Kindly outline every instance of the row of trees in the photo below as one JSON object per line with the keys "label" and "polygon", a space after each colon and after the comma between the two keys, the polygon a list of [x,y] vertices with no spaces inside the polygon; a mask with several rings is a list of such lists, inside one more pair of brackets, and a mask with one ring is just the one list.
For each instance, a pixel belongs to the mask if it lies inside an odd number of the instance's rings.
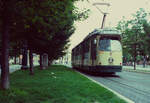
{"label": "row of trees", "polygon": [[[83,11],[79,13],[77,9],[74,5],[75,1],[76,2],[81,0],[26,0],[0,0],[0,32],[1,36],[0,41],[2,40],[1,51],[2,57],[1,84],[1,88],[4,89],[8,89],[9,87],[9,55],[14,56],[18,55],[21,50],[24,54],[23,61],[24,64],[26,61],[26,50],[29,50],[30,66],[30,74],[33,75],[33,53],[39,54],[42,55],[43,53],[47,53],[49,61],[56,59],[65,54],[65,52],[64,52],[68,47],[67,43],[69,42],[69,37],[73,34],[75,29],[73,25],[74,21],[76,20],[80,20],[83,18],[87,18],[87,14],[88,10]],[[42,64],[41,61],[40,64]],[[41,68],[42,70],[42,65]]]}
{"label": "row of trees", "polygon": [[[147,19],[150,15],[142,8],[140,8],[134,15],[133,13],[133,18],[130,20],[125,20],[125,18],[118,23],[117,29],[121,31],[122,32],[122,36],[123,52],[124,60],[128,61],[132,59],[132,60],[134,63],[134,69],[136,69],[136,65],[137,59],[145,58],[143,59],[145,60],[147,56],[150,56],[150,27],[150,23]],[[145,65],[145,62],[144,63]]]}

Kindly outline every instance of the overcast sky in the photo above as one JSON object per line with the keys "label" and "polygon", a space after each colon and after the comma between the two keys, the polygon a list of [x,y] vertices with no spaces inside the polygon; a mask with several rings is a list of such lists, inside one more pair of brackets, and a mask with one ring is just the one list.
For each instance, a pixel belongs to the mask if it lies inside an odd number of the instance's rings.
{"label": "overcast sky", "polygon": [[150,0],[89,0],[89,2],[86,1],[82,2],[78,2],[76,5],[78,8],[82,10],[83,8],[90,9],[90,11],[88,19],[84,20],[85,21],[75,22],[76,31],[70,38],[71,43],[70,41],[71,47],[70,45],[70,50],[82,41],[88,34],[88,33],[92,31],[96,28],[100,28],[101,26],[103,15],[97,8],[92,5],[94,3],[101,2],[105,2],[110,3],[111,6],[109,8],[106,6],[98,6],[102,11],[109,12],[109,13],[106,17],[105,27],[115,27],[120,20],[121,20],[123,16],[127,19],[131,19],[134,12],[135,14],[138,9],[139,11],[139,8],[144,8],[145,10],[150,12]]}

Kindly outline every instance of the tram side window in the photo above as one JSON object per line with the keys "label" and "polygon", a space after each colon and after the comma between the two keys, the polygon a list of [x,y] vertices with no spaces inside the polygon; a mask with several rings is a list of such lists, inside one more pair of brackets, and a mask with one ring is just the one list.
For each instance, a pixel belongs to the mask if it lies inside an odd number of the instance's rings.
{"label": "tram side window", "polygon": [[77,57],[80,53],[80,49],[78,45],[77,49],[76,53],[77,51]]}
{"label": "tram side window", "polygon": [[77,60],[78,50],[77,52],[78,49],[76,47],[75,51],[75,55],[74,53],[75,57],[75,60]]}
{"label": "tram side window", "polygon": [[75,50],[73,50],[72,53],[72,60],[75,60]]}
{"label": "tram side window", "polygon": [[78,60],[79,51],[79,47],[76,47],[75,52],[75,60]]}
{"label": "tram side window", "polygon": [[81,46],[81,55],[85,54],[84,53],[84,43],[82,43]]}
{"label": "tram side window", "polygon": [[79,55],[82,55],[82,46],[80,44],[79,49],[78,53],[79,51]]}
{"label": "tram side window", "polygon": [[84,53],[90,52],[89,51],[89,41],[85,41],[84,44]]}

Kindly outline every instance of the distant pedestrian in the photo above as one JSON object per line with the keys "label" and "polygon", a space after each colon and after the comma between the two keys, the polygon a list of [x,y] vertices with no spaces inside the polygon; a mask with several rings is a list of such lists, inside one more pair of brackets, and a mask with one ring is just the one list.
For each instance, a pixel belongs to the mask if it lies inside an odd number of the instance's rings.
{"label": "distant pedestrian", "polygon": [[145,68],[146,64],[146,58],[147,57],[143,56],[143,68]]}

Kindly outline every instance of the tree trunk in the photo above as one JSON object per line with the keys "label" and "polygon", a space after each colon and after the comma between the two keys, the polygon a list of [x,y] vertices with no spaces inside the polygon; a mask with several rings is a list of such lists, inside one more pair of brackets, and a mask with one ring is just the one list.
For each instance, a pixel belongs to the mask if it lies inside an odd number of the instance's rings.
{"label": "tree trunk", "polygon": [[48,65],[49,67],[52,63],[52,60],[48,60]]}
{"label": "tree trunk", "polygon": [[29,52],[29,59],[30,63],[29,61],[30,65],[30,75],[34,75],[33,68],[33,54],[31,49]]}
{"label": "tree trunk", "polygon": [[21,59],[19,54],[19,65],[21,65]]}
{"label": "tree trunk", "polygon": [[145,68],[146,64],[146,56],[144,56],[143,59],[143,68]]}
{"label": "tree trunk", "polygon": [[17,57],[15,52],[14,64],[16,64],[16,59]]}
{"label": "tree trunk", "polygon": [[136,49],[136,45],[134,45],[134,70],[136,70],[136,56],[137,54]]}
{"label": "tree trunk", "polygon": [[0,69],[1,67],[2,61],[2,57],[0,53]]}
{"label": "tree trunk", "polygon": [[47,69],[48,65],[48,61],[49,63],[48,58],[48,56],[45,52],[42,56],[42,64],[44,69]]}
{"label": "tree trunk", "polygon": [[22,65],[21,69],[23,70],[27,70],[28,68],[28,64],[27,66],[28,60],[27,55],[28,57],[27,45],[27,41],[25,39],[23,47],[23,52]]}
{"label": "tree trunk", "polygon": [[2,26],[2,61],[1,76],[1,88],[4,89],[9,89],[10,85],[9,80],[9,21],[10,19],[8,14],[9,14],[8,8],[7,6],[7,2],[3,1],[4,10],[3,11]]}
{"label": "tree trunk", "polygon": [[42,55],[43,54],[40,54],[40,69],[43,70],[43,65],[42,60],[43,62]]}

